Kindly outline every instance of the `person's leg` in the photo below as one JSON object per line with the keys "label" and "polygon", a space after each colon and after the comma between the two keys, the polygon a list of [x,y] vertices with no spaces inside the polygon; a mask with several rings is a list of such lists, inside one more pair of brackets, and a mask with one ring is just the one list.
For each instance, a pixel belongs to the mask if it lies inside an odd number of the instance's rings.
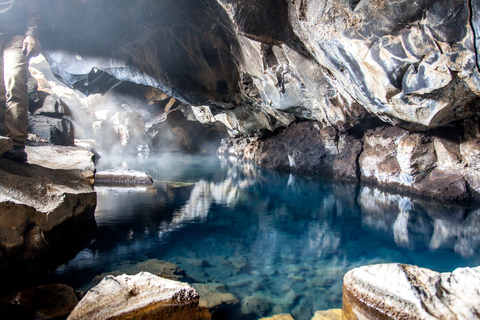
{"label": "person's leg", "polygon": [[24,147],[26,143],[28,123],[28,89],[27,84],[28,64],[28,60],[22,50],[24,36],[15,36],[5,44],[3,52],[3,70],[6,93],[6,100],[5,123],[8,130],[8,135],[12,140],[14,146]]}

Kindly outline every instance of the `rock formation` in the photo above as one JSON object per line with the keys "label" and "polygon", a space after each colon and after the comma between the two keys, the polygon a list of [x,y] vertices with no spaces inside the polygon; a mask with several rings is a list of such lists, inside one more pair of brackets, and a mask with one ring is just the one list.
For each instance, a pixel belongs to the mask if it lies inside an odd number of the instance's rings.
{"label": "rock formation", "polygon": [[349,271],[344,278],[344,303],[343,310],[347,319],[478,319],[480,312],[479,292],[480,288],[480,268],[459,268],[450,273],[440,273],[414,266],[398,264],[381,264],[379,265],[366,266]]}
{"label": "rock formation", "polygon": [[[260,147],[255,143],[242,152],[255,156],[256,164],[319,174],[342,179],[373,182],[430,196],[447,195],[448,200],[475,197],[479,190],[474,160],[478,155],[474,124],[478,113],[480,86],[479,60],[480,24],[478,0],[433,1],[425,0],[413,3],[406,1],[303,0],[233,1],[220,0],[140,1],[136,2],[105,0],[101,3],[73,0],[47,0],[46,23],[42,40],[47,58],[55,75],[65,83],[86,93],[105,92],[125,80],[163,90],[167,97],[173,97],[191,106],[190,115],[202,123],[224,123],[232,137],[245,137],[262,140],[287,127],[292,133],[311,130],[300,126],[319,128],[315,140],[286,138],[290,143],[278,146],[278,135]],[[170,132],[162,125],[154,125],[151,132]],[[181,132],[182,142],[193,134]],[[311,125],[295,124],[300,121],[310,121]],[[308,151],[310,144],[319,151]],[[127,128],[123,135],[133,133]],[[438,184],[436,191],[429,187]]]}
{"label": "rock formation", "polygon": [[296,118],[315,120],[338,129],[347,128],[373,115],[389,123],[419,130],[440,126],[475,115],[480,81],[477,58],[480,21],[476,11],[480,5],[476,0],[436,1],[423,0],[414,4],[404,1],[288,1],[279,0],[257,1],[165,1],[161,3],[143,0],[134,5],[127,1],[116,2],[104,1],[99,5],[91,1],[70,1],[48,0],[47,21],[43,43],[54,72],[65,82],[87,92],[104,91],[121,80],[145,84],[162,89],[168,94],[194,106],[207,105],[213,115],[232,126],[232,134],[246,134],[287,125]]}
{"label": "rock formation", "polygon": [[84,319],[187,319],[211,319],[210,313],[204,308],[198,307],[199,297],[197,292],[187,284],[158,277],[146,272],[142,272],[134,276],[123,275],[118,277],[108,276],[98,285],[88,292],[69,316],[67,320]]}
{"label": "rock formation", "polygon": [[7,262],[20,259],[32,259],[46,253],[53,246],[58,245],[86,222],[93,220],[96,203],[96,195],[92,188],[94,171],[93,154],[86,150],[72,147],[50,146],[38,146],[34,147],[26,147],[29,159],[28,163],[21,164],[5,159],[0,159],[0,225],[0,262],[2,266]]}

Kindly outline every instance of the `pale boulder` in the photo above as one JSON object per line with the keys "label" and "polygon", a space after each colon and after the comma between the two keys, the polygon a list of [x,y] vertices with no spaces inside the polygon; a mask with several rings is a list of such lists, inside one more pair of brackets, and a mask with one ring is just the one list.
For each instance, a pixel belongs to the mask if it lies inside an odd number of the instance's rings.
{"label": "pale boulder", "polygon": [[146,272],[142,272],[134,276],[123,275],[115,277],[111,276],[105,277],[100,284],[90,290],[80,302],[66,320],[86,319],[95,320],[114,319],[118,320],[123,319],[193,319],[212,319],[207,309],[198,306],[199,296],[197,292],[187,284],[162,278]]}

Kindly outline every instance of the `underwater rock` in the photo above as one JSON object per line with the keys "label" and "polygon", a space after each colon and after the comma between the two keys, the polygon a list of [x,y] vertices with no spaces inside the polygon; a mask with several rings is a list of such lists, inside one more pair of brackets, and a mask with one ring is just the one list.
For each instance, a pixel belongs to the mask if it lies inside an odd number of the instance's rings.
{"label": "underwater rock", "polygon": [[272,317],[264,318],[259,319],[261,320],[294,320],[294,318],[289,314],[281,314],[279,315],[275,315]]}
{"label": "underwater rock", "polygon": [[330,309],[332,310],[321,311],[317,311],[314,316],[311,320],[342,320],[343,318],[343,311],[340,309]]}
{"label": "underwater rock", "polygon": [[153,184],[153,178],[149,176],[146,172],[138,171],[122,168],[116,168],[114,169],[106,170],[95,173],[95,185],[106,185],[104,184],[112,185],[127,185],[146,184],[148,185]]}
{"label": "underwater rock", "polygon": [[78,303],[77,296],[73,288],[63,284],[50,284],[31,288],[5,297],[0,300],[0,316],[4,319],[58,319],[67,317],[72,311]]}
{"label": "underwater rock", "polygon": [[28,163],[21,164],[5,159],[0,159],[0,248],[5,258],[20,257],[27,259],[33,258],[41,254],[50,247],[60,242],[65,236],[69,236],[87,221],[91,221],[94,217],[94,210],[96,206],[96,195],[92,188],[94,165],[92,160],[93,154],[86,150],[73,147],[48,146],[26,147]]}
{"label": "underwater rock", "polygon": [[480,312],[480,298],[478,294],[480,287],[480,268],[459,268],[450,273],[441,273],[411,265],[397,264],[382,264],[361,267],[349,271],[344,278],[344,288],[343,292],[344,302],[343,309],[348,319],[375,319],[379,318],[412,319],[445,319],[450,318],[477,319]]}
{"label": "underwater rock", "polygon": [[199,292],[200,298],[199,306],[207,308],[212,314],[213,318],[219,318],[220,315],[227,315],[229,311],[234,308],[239,306],[239,300],[234,294],[226,292],[226,289],[224,285],[216,283],[195,283],[191,285]]}
{"label": "underwater rock", "polygon": [[242,302],[241,311],[244,315],[255,314],[264,314],[268,312],[271,308],[271,306],[262,297],[254,296],[249,296],[245,298],[244,298]]}
{"label": "underwater rock", "polygon": [[71,320],[82,319],[146,319],[201,319],[209,320],[211,316],[207,309],[198,306],[199,296],[197,292],[187,284],[162,278],[146,272],[142,272],[134,276],[123,275],[116,277],[108,276],[98,285],[90,290],[79,303],[67,319]]}

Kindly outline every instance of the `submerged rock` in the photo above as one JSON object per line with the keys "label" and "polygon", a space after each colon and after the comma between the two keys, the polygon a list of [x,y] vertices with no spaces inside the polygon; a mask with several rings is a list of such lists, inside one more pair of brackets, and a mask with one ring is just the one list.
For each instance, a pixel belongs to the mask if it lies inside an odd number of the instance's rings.
{"label": "submerged rock", "polygon": [[343,291],[344,303],[343,309],[348,319],[381,319],[385,318],[398,319],[478,319],[480,312],[480,267],[474,268],[459,268],[450,273],[440,273],[415,266],[400,264],[381,264],[361,267],[351,270],[345,275]]}
{"label": "submerged rock", "polygon": [[217,283],[195,283],[191,285],[198,291],[200,296],[200,300],[199,305],[206,308],[211,312],[214,319],[221,319],[227,317],[227,315],[232,313],[232,309],[233,309],[239,306],[239,300],[234,294],[226,292],[226,289],[224,285]]}
{"label": "submerged rock", "polygon": [[294,318],[289,314],[279,314],[281,315],[276,315],[272,317],[264,318],[259,319],[261,320],[294,320]]}
{"label": "submerged rock", "polygon": [[69,316],[67,320],[86,319],[149,319],[212,319],[207,309],[198,306],[199,296],[197,292],[187,284],[158,277],[146,272],[142,272],[134,276],[123,275],[118,277],[108,276],[98,285],[88,292]]}
{"label": "submerged rock", "polygon": [[69,236],[84,223],[94,219],[94,212],[96,205],[96,195],[91,184],[93,180],[94,166],[92,159],[93,154],[86,150],[72,147],[47,146],[26,147],[29,159],[27,163],[21,164],[5,159],[0,159],[0,250],[3,256],[2,262],[8,258],[20,258],[29,259],[45,253],[49,247],[59,243],[65,236]]}

